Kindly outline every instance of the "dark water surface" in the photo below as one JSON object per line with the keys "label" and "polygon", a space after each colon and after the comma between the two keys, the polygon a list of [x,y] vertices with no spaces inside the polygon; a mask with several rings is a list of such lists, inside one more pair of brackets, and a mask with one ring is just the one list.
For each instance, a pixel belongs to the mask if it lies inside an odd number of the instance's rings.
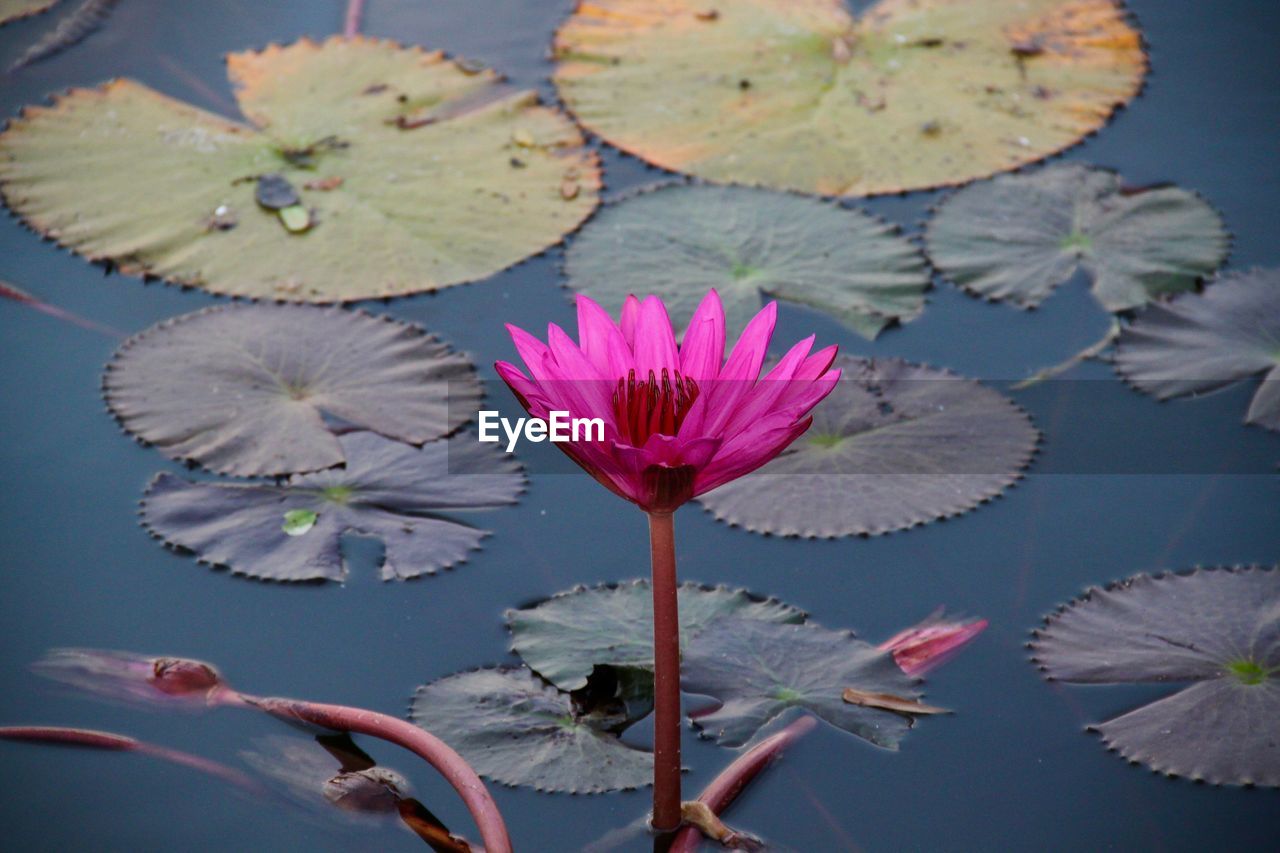
{"label": "dark water surface", "polygon": [[[1252,384],[1194,401],[1161,405],[1115,384],[1067,382],[1016,395],[1047,436],[1029,477],[999,500],[962,518],[872,540],[781,541],[730,529],[693,507],[677,517],[682,576],[736,584],[809,608],[817,622],[877,639],[941,605],[991,619],[992,627],[967,652],[931,677],[929,699],[960,713],[923,722],[895,755],[822,726],[752,788],[730,819],[798,850],[1274,850],[1280,847],[1280,801],[1274,791],[1220,789],[1165,779],[1110,755],[1083,726],[1163,693],[1163,689],[1057,687],[1046,684],[1026,661],[1025,640],[1042,615],[1088,585],[1151,570],[1278,559],[1280,436],[1239,426]],[[114,730],[233,763],[255,739],[285,733],[270,720],[228,710],[195,717],[151,714],[58,694],[28,672],[27,665],[53,646],[91,646],[190,656],[214,661],[245,690],[345,702],[402,714],[415,685],[461,669],[508,661],[501,611],[576,584],[634,577],[647,572],[643,517],[581,476],[540,476],[519,507],[481,519],[496,534],[468,564],[439,577],[402,584],[378,583],[362,546],[349,584],[312,587],[270,585],[233,578],[161,548],[136,525],[136,501],[155,471],[181,469],[122,434],[98,398],[99,373],[115,342],[0,300],[0,465],[0,724],[47,723]],[[1144,95],[1069,157],[1117,168],[1134,184],[1169,180],[1202,193],[1222,211],[1235,237],[1231,268],[1280,264],[1277,230],[1280,6],[1255,0],[1142,0],[1131,4],[1150,44],[1154,70]],[[423,849],[417,839],[390,825],[350,827],[329,817],[255,801],[192,772],[127,755],[1,744],[4,850],[280,850]],[[7,115],[55,90],[124,74],[210,109],[228,109],[222,53],[338,29],[343,3],[123,0],[102,31],[63,55],[0,82],[0,112]],[[1031,314],[978,302],[942,284],[920,320],[868,344],[826,319],[789,306],[782,309],[778,338],[791,341],[812,331],[852,352],[901,355],[990,380],[1021,377],[1097,339],[1109,321],[1076,281]],[[561,0],[371,0],[364,30],[481,59],[548,94],[546,44],[570,4]],[[480,284],[369,307],[425,324],[485,365],[513,355],[501,323],[573,322],[552,252]],[[0,219],[0,276],[57,305],[130,332],[218,300],[103,272]],[[648,791],[580,798],[497,788],[496,795],[521,850],[574,850],[645,813]],[[372,754],[413,777],[421,798],[453,828],[475,835],[457,799],[404,752],[366,742]],[[688,789],[698,790],[733,754],[687,736]],[[0,30],[0,65],[9,63],[54,20],[44,15]],[[875,201],[869,206],[914,231],[935,194]],[[658,177],[633,160],[605,153],[610,193]],[[1092,363],[1071,378],[1105,380],[1107,367]]]}

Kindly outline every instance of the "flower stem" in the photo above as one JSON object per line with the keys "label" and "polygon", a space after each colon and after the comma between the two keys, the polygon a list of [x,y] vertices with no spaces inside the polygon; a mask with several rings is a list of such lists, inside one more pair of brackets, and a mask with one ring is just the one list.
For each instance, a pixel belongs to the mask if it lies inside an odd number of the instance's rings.
{"label": "flower stem", "polygon": [[652,827],[657,832],[671,832],[681,824],[681,762],[680,643],[673,514],[652,512],[648,514],[650,534],[654,623],[654,687],[655,691],[654,800]]}
{"label": "flower stem", "polygon": [[512,848],[504,821],[495,803],[475,771],[449,746],[418,726],[382,713],[351,707],[282,698],[245,697],[249,704],[282,719],[299,721],[329,729],[367,735],[389,741],[413,752],[433,766],[461,796],[479,829],[486,853],[511,853]]}
{"label": "flower stem", "polygon": [[354,37],[359,34],[361,19],[364,5],[364,0],[348,0],[344,21],[344,27],[343,34],[345,38],[349,39]]}

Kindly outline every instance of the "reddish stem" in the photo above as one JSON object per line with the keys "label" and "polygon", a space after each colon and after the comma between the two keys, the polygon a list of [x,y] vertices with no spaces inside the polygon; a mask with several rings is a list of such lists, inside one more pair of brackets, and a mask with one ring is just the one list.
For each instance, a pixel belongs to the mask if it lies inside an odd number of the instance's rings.
{"label": "reddish stem", "polygon": [[364,5],[364,0],[349,0],[345,14],[343,34],[344,38],[353,38],[359,34]]}
{"label": "reddish stem", "polygon": [[93,730],[47,726],[26,726],[22,727],[0,727],[0,739],[86,747],[114,751],[135,752],[201,771],[259,796],[266,795],[266,789],[251,777],[227,765],[189,753],[137,740],[131,737]]}
{"label": "reddish stem", "polygon": [[445,743],[416,725],[378,712],[338,705],[319,703],[283,698],[245,698],[249,703],[284,720],[296,720],[329,729],[364,734],[394,743],[414,753],[428,762],[447,780],[463,799],[477,825],[487,853],[511,853],[512,848],[505,824],[496,804],[478,776],[466,761]]}
{"label": "reddish stem", "polygon": [[655,720],[654,749],[654,798],[652,826],[657,833],[677,830],[681,822],[681,760],[680,641],[673,514],[652,512],[648,515],[650,533],[653,601]]}
{"label": "reddish stem", "polygon": [[49,316],[71,323],[85,329],[97,332],[110,337],[119,338],[126,337],[124,332],[79,316],[71,312],[42,301],[23,290],[7,282],[0,281],[0,295],[26,305]]}
{"label": "reddish stem", "polygon": [[[817,721],[811,716],[805,715],[775,734],[765,739],[735,760],[711,782],[698,798],[719,816],[739,795],[752,780],[796,740],[814,728]],[[668,849],[668,853],[694,853],[702,841],[701,830],[692,826],[683,826]]]}

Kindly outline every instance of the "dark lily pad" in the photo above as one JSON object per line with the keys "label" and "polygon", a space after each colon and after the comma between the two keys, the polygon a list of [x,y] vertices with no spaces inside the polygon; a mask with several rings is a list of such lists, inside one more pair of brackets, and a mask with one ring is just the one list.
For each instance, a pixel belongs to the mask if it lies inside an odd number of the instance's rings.
{"label": "dark lily pad", "polygon": [[892,359],[874,360],[840,357],[835,364],[845,372],[837,388],[815,409],[811,429],[765,467],[698,498],[719,519],[753,531],[787,536],[826,537],[880,534],[959,514],[995,497],[1016,480],[1032,458],[1038,435],[1025,413],[1000,393],[946,371]]}
{"label": "dark lily pad", "polygon": [[1076,683],[1191,682],[1183,690],[1093,727],[1110,747],[1129,760],[1163,773],[1213,783],[1280,787],[1280,568],[1253,566],[1198,570],[1184,574],[1140,575],[1102,589],[1092,589],[1047,619],[1032,643],[1033,659],[1050,679]]}
{"label": "dark lily pad", "polygon": [[[142,524],[168,544],[194,552],[201,562],[227,567],[234,573],[268,581],[343,580],[348,572],[341,551],[341,536],[351,533],[378,538],[386,548],[380,574],[383,580],[413,578],[461,563],[488,533],[437,514],[514,504],[524,485],[520,467],[513,458],[465,433],[417,449],[367,432],[355,432],[338,437],[347,467],[292,477],[281,485],[192,482],[164,472],[152,480],[142,503]],[[299,513],[315,513],[310,526],[300,530]]]}
{"label": "dark lily pad", "polygon": [[107,367],[103,384],[107,402],[126,429],[170,458],[193,461],[216,472],[245,476],[267,476],[314,471],[346,462],[339,440],[326,424],[325,416],[418,446],[458,430],[482,395],[470,361],[418,327],[367,313],[296,305],[236,304],[202,310],[165,321],[127,340]]}
{"label": "dark lily pad", "polygon": [[[627,583],[589,588],[580,586],[530,607],[507,611],[506,617],[513,637],[513,649],[530,668],[561,689],[574,690],[584,687],[595,665],[653,669],[652,598],[648,581],[638,580]],[[677,591],[683,644],[720,619],[797,623],[805,619],[804,612],[774,599],[757,599],[744,591],[721,587],[709,588],[686,582]]]}
{"label": "dark lily pad", "polygon": [[526,669],[495,668],[451,675],[419,688],[412,702],[412,720],[452,746],[482,775],[502,784],[528,786],[547,792],[596,793],[637,788],[652,783],[653,754],[626,745],[606,726],[577,703],[570,693],[557,690]]}
{"label": "dark lily pad", "polygon": [[683,328],[710,287],[719,290],[729,328],[742,328],[761,307],[765,296],[824,310],[871,339],[889,322],[910,320],[921,312],[930,277],[921,253],[893,227],[864,212],[797,195],[742,187],[668,185],[604,207],[583,229],[566,251],[568,286],[589,295],[616,314],[629,293],[654,293],[662,297],[677,328]]}
{"label": "dark lily pad", "polygon": [[1131,189],[1112,171],[1078,164],[1063,164],[1024,174],[1007,175],[960,190],[942,203],[925,230],[925,250],[936,267],[956,284],[979,296],[1033,308],[1081,268],[1093,280],[1093,295],[1110,312],[1137,308],[1158,297],[1194,288],[1201,278],[1212,274],[1225,259],[1231,242],[1219,215],[1198,195],[1173,186]]}
{"label": "dark lily pad", "polygon": [[896,664],[892,654],[855,638],[852,633],[832,631],[811,624],[801,625],[736,621],[711,626],[686,646],[682,666],[682,686],[685,691],[710,696],[722,704],[710,713],[692,715],[700,732],[727,747],[744,745],[762,726],[793,706],[806,709],[829,723],[885,748],[894,749],[913,723],[910,716],[843,700],[847,687],[914,700],[921,695],[910,678]]}
{"label": "dark lily pad", "polygon": [[1120,334],[1115,362],[1118,372],[1135,387],[1162,400],[1210,391],[1258,374],[1267,373],[1245,417],[1246,422],[1280,431],[1280,270],[1270,269],[1227,274],[1206,288],[1203,293],[1182,296],[1165,305],[1152,305]]}

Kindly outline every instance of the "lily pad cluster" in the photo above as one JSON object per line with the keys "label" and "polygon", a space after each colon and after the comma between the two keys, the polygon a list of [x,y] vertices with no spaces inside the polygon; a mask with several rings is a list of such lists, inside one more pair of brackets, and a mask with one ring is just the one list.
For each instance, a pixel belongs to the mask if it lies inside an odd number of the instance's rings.
{"label": "lily pad cluster", "polygon": [[947,371],[892,359],[865,359],[842,356],[835,363],[844,371],[838,387],[814,410],[812,427],[770,464],[698,498],[718,519],[756,532],[811,538],[883,534],[966,512],[998,495],[1019,478],[1033,456],[1039,435],[1026,413],[998,392]]}
{"label": "lily pad cluster", "polygon": [[208,309],[160,323],[125,342],[109,365],[103,382],[107,401],[125,428],[169,457],[197,463],[220,473],[288,479],[254,483],[190,481],[166,472],[153,479],[142,503],[142,525],[166,543],[240,575],[269,580],[343,580],[347,573],[340,540],[349,533],[377,538],[385,548],[380,570],[383,580],[412,578],[461,563],[487,533],[451,516],[515,503],[524,485],[521,467],[509,456],[458,431],[481,397],[472,364],[418,327],[357,311],[286,304],[239,304]]}
{"label": "lily pad cluster", "polygon": [[1101,589],[1092,589],[1048,618],[1031,643],[1034,661],[1050,679],[1071,683],[1166,683],[1187,685],[1157,701],[1090,727],[1101,735],[1106,744],[1127,759],[1163,773],[1212,783],[1280,787],[1280,740],[1276,727],[1280,716],[1280,567],[1251,566],[1197,570],[1180,574],[1140,575]]}
{"label": "lily pad cluster", "polygon": [[[550,791],[590,793],[633,788],[651,783],[652,754],[622,739],[627,729],[650,712],[653,706],[651,593],[646,580],[621,584],[578,588],[506,614],[514,649],[526,666],[488,668],[446,677],[419,688],[413,702],[412,719],[454,746],[479,772],[499,782]],[[827,630],[808,621],[804,612],[774,599],[760,599],[740,590],[685,583],[679,589],[684,691],[709,697],[716,703],[690,716],[703,735],[731,748],[743,745],[777,717],[793,709],[809,712],[880,747],[895,748],[917,714],[939,711],[917,703],[917,683],[897,665],[891,652],[856,639],[852,633]]]}
{"label": "lily pad cluster", "polygon": [[[332,39],[230,54],[227,67],[245,123],[208,113],[125,78],[60,95],[51,106],[28,107],[0,136],[0,190],[7,205],[37,231],[88,258],[136,275],[151,276],[224,294],[292,301],[334,302],[428,291],[487,277],[559,241],[593,211],[600,182],[598,162],[573,124],[559,111],[539,104],[535,92],[516,90],[491,70],[447,58],[445,54],[368,38]],[[273,192],[261,193],[264,178]]]}
{"label": "lily pad cluster", "polygon": [[976,5],[941,0],[880,0],[855,17],[842,0],[675,0],[642,4],[621,0],[582,3],[556,34],[554,81],[563,100],[583,125],[614,145],[656,165],[713,180],[832,195],[858,196],[958,184],[1033,162],[1080,141],[1138,93],[1147,67],[1140,36],[1114,0],[990,0]]}
{"label": "lily pad cluster", "polygon": [[652,292],[662,298],[675,325],[683,329],[709,288],[719,292],[729,328],[743,328],[769,297],[827,312],[870,339],[890,323],[910,321],[922,311],[930,276],[919,250],[893,227],[860,210],[794,194],[741,187],[665,185],[604,206],[569,244],[565,264],[569,288],[585,293],[616,314],[629,294]]}
{"label": "lily pad cluster", "polygon": [[1253,376],[1264,375],[1244,421],[1280,432],[1280,270],[1263,269],[1227,274],[1212,283],[1200,294],[1186,294],[1166,304],[1152,305],[1119,335],[1115,365],[1121,376],[1142,391],[1163,400],[1209,392]]}

